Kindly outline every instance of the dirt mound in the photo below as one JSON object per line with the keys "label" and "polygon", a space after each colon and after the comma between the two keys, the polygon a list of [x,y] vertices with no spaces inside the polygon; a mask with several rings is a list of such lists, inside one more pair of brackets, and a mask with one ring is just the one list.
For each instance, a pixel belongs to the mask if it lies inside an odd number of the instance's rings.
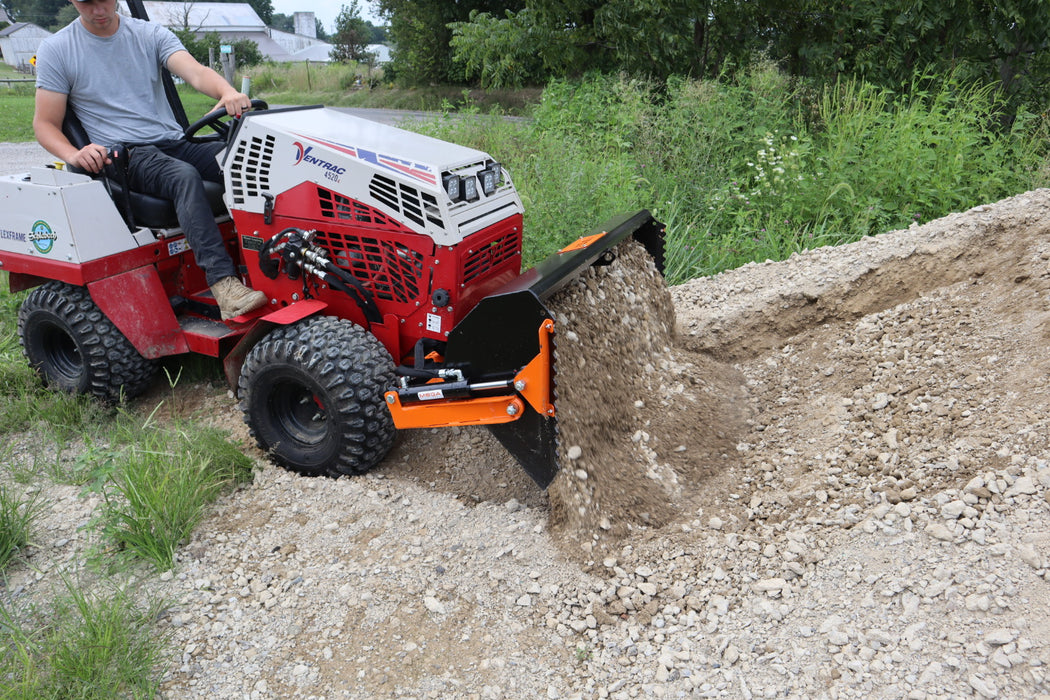
{"label": "dirt mound", "polygon": [[615,263],[591,268],[550,300],[557,327],[557,401],[561,470],[549,489],[551,530],[575,557],[609,549],[615,542],[639,529],[664,526],[680,514],[684,479],[694,481],[713,469],[711,457],[725,449],[741,420],[731,409],[743,381],[731,368],[675,348],[675,314],[670,294],[651,258],[640,244],[630,240],[618,246]]}

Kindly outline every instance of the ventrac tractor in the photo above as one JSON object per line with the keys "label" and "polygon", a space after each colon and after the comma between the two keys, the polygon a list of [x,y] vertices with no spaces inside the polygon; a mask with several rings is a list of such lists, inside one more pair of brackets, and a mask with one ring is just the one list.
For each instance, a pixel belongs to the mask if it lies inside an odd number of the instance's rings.
{"label": "ventrac tractor", "polygon": [[[391,448],[397,428],[486,425],[539,485],[546,487],[558,469],[556,377],[552,351],[558,332],[545,300],[588,266],[608,262],[617,243],[633,235],[660,261],[663,229],[646,211],[619,217],[531,269],[521,271],[522,203],[506,170],[488,154],[321,107],[270,109],[257,100],[252,111],[233,121],[221,109],[186,127],[188,139],[222,139],[227,146],[219,156],[226,181],[210,190],[214,213],[247,284],[265,293],[270,303],[250,314],[224,322],[178,226],[171,202],[124,189],[118,170],[94,177],[50,164],[0,178],[0,269],[7,272],[11,291],[31,289],[19,310],[18,327],[24,354],[49,386],[115,400],[145,391],[161,358],[192,352],[220,358],[254,438],[276,463],[306,474],[358,474],[375,466]],[[65,127],[75,144],[86,138],[71,118]]]}

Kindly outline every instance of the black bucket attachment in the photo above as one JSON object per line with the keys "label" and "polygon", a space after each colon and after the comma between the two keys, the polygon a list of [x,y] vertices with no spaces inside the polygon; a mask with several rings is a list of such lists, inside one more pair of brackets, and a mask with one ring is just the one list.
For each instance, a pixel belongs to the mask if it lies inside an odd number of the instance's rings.
{"label": "black bucket attachment", "polygon": [[[662,273],[664,260],[664,227],[646,210],[634,214],[617,217],[529,270],[500,290],[486,297],[450,332],[444,356],[446,368],[460,368],[473,385],[504,381],[513,385],[513,378],[542,351],[537,327],[554,317],[545,302],[590,266],[611,263],[614,259],[613,248],[630,236],[643,244]],[[547,488],[558,471],[557,416],[540,413],[530,402],[524,402],[524,409],[512,421],[488,424],[488,428],[540,487]],[[550,370],[556,381],[556,368],[551,357]],[[556,405],[556,389],[551,401]]]}

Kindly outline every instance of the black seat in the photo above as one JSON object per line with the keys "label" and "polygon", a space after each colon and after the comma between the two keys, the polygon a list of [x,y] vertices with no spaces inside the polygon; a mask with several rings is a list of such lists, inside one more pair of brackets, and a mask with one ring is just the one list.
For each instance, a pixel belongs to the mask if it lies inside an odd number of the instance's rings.
{"label": "black seat", "polygon": [[[126,222],[133,228],[140,226],[157,229],[177,228],[179,225],[173,201],[156,196],[132,190],[125,199],[122,183],[108,172],[103,172],[92,177],[104,180],[107,187]],[[91,143],[86,131],[72,110],[67,110],[62,127],[63,132],[74,146],[81,148]],[[202,180],[212,213],[217,218],[228,216],[228,211],[223,200],[223,184],[207,180]],[[90,174],[72,166],[68,166],[71,171]],[[125,211],[126,206],[130,206],[130,211]]]}

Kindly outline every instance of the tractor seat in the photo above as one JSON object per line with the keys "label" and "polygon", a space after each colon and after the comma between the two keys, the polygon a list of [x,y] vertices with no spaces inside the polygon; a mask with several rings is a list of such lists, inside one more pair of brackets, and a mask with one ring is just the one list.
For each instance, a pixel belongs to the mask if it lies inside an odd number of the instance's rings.
{"label": "tractor seat", "polygon": [[[157,196],[132,190],[127,200],[130,205],[130,212],[124,211],[126,201],[121,183],[104,172],[91,176],[104,181],[124,219],[132,228],[143,227],[154,229],[168,229],[180,227],[173,201]],[[81,148],[92,142],[79,120],[71,110],[67,111],[62,127],[63,132],[74,146]],[[221,218],[229,215],[223,199],[224,188],[222,184],[208,180],[202,180],[213,216]],[[69,165],[69,171],[85,174],[91,174]]]}

